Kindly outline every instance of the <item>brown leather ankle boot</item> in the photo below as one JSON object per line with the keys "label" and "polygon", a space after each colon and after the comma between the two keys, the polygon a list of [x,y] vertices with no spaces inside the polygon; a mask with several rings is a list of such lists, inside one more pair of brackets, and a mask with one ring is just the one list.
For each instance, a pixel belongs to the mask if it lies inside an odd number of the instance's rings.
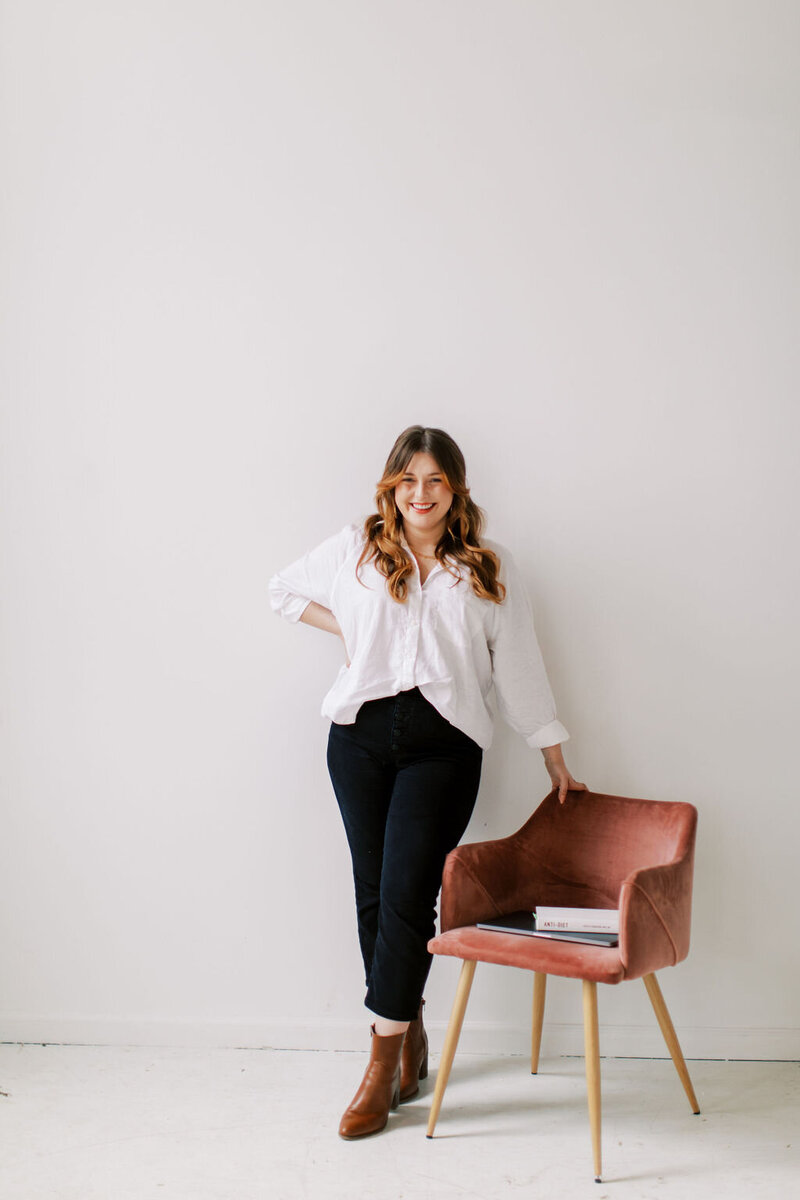
{"label": "brown leather ankle boot", "polygon": [[428,1070],[428,1039],[423,1024],[423,1008],[425,1003],[424,998],[420,1004],[418,1015],[410,1024],[402,1047],[400,1094],[399,1099],[401,1103],[414,1097],[419,1092],[419,1081],[427,1078]]}
{"label": "brown leather ankle boot", "polygon": [[405,1033],[382,1037],[376,1033],[374,1024],[371,1028],[372,1041],[370,1061],[359,1089],[342,1117],[339,1128],[339,1136],[348,1139],[359,1138],[383,1130],[388,1120],[388,1112],[398,1106],[400,1087],[400,1059]]}

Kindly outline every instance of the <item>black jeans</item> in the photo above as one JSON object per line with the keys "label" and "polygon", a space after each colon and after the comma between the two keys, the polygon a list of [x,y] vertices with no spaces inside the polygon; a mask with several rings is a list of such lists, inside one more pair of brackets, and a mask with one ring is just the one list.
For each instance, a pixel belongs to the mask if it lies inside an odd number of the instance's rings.
{"label": "black jeans", "polygon": [[359,938],[367,980],[366,1006],[379,1016],[403,1022],[416,1018],[431,962],[426,944],[435,932],[436,902],[446,855],[458,844],[473,811],[481,773],[482,750],[472,739],[449,723],[416,689],[363,704],[353,725],[332,724],[328,744],[328,767],[349,843],[353,863]]}

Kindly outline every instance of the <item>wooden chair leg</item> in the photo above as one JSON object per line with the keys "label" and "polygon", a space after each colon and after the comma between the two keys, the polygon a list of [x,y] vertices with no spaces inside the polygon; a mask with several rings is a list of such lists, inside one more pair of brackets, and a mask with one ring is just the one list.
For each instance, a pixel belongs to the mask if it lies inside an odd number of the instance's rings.
{"label": "wooden chair leg", "polygon": [[476,968],[476,961],[464,960],[463,962],[440,1061],[427,1129],[426,1136],[432,1139],[444,1095],[458,1042]]}
{"label": "wooden chair leg", "polygon": [[595,1181],[601,1183],[601,1093],[597,996],[597,986],[595,982],[583,980],[583,999],[585,1059],[589,1115],[592,1141]]}
{"label": "wooden chair leg", "polygon": [[546,973],[534,972],[533,1004],[532,1015],[531,1060],[531,1074],[537,1074],[538,1068],[543,1023],[546,991],[547,977]]}
{"label": "wooden chair leg", "polygon": [[642,977],[662,1033],[694,1114],[698,1114],[700,1110],[676,1033],[655,974],[653,973]]}

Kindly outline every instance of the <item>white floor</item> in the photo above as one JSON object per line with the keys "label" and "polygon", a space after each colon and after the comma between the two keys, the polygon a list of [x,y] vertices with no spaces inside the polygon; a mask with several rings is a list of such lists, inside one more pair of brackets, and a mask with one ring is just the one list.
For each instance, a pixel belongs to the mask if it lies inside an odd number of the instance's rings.
{"label": "white floor", "polygon": [[337,1138],[338,1119],[360,1080],[365,1058],[353,1053],[2,1045],[0,1049],[0,1194],[3,1200],[353,1200],[492,1200],[496,1198],[664,1200],[692,1197],[758,1200],[792,1200],[800,1195],[800,1064],[697,1061],[688,1063],[703,1113],[693,1116],[669,1060],[603,1059],[603,1184],[593,1182],[582,1059],[544,1059],[535,1078],[523,1057],[457,1056],[434,1140],[424,1137],[435,1070],[418,1097],[394,1112],[384,1133],[353,1143]]}

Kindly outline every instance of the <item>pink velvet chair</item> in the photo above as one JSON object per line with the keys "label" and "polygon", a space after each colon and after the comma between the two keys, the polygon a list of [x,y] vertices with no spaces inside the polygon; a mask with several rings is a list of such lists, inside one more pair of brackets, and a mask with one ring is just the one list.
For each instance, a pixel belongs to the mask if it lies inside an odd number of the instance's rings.
{"label": "pink velvet chair", "polygon": [[[686,803],[661,802],[573,791],[561,806],[553,791],[517,833],[503,839],[459,846],[446,858],[441,895],[441,934],[429,942],[431,953],[461,958],[463,964],[439,1068],[427,1133],[432,1138],[459,1038],[477,961],[524,968],[534,972],[531,1072],[537,1074],[547,975],[582,979],[587,1089],[596,1180],[601,1181],[601,1103],[596,983],[614,984],[642,977],[663,1035],[694,1113],[700,1108],[654,971],[685,959],[689,946],[696,808]],[[476,929],[476,922],[520,910],[531,910],[539,904],[620,909],[619,945],[614,949]]]}

